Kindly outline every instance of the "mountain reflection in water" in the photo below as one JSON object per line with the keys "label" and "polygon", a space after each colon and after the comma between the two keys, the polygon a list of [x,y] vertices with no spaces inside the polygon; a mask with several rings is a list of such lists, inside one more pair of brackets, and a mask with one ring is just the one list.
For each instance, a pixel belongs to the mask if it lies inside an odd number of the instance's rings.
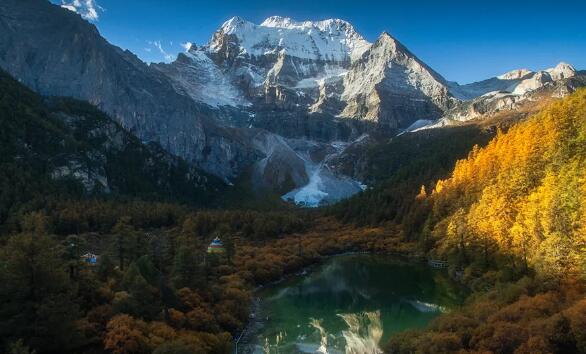
{"label": "mountain reflection in water", "polygon": [[303,277],[298,277],[265,289],[259,294],[264,301],[258,316],[265,319],[263,327],[256,334],[256,342],[242,347],[240,352],[293,354],[302,353],[334,354],[339,353],[373,354],[382,353],[381,346],[385,344],[392,334],[406,329],[423,327],[433,318],[452,307],[458,305],[463,295],[444,272],[430,269],[424,265],[413,265],[388,257],[368,255],[332,257],[322,265]]}

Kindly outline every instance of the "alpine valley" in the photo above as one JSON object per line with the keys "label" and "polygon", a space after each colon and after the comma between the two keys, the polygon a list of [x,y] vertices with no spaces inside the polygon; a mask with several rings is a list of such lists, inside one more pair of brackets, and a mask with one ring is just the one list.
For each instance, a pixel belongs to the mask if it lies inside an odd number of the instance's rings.
{"label": "alpine valley", "polygon": [[[548,68],[520,68],[479,82],[457,83],[440,75],[386,31],[370,42],[348,22],[340,19],[304,20],[272,16],[257,24],[236,16],[227,20],[203,43],[191,44],[171,62],[145,63],[135,54],[109,43],[93,24],[75,12],[82,0],[57,5],[47,0],[0,0],[0,352],[13,353],[241,353],[586,353],[586,183],[586,73],[563,61]],[[348,253],[369,253],[358,256],[327,257]]]}

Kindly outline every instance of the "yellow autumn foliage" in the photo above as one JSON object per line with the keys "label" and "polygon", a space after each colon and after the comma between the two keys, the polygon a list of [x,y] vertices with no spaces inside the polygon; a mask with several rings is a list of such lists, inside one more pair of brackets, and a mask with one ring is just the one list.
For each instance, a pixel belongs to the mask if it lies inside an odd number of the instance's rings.
{"label": "yellow autumn foliage", "polygon": [[505,262],[514,268],[531,266],[543,272],[559,276],[584,275],[586,258],[586,90],[579,90],[571,96],[553,103],[540,113],[516,125],[506,132],[501,132],[484,148],[475,147],[466,159],[458,161],[450,178],[438,181],[431,197],[433,205],[431,220],[435,220],[431,232],[436,243],[435,249],[464,266],[473,261],[460,255],[484,255],[484,262]]}

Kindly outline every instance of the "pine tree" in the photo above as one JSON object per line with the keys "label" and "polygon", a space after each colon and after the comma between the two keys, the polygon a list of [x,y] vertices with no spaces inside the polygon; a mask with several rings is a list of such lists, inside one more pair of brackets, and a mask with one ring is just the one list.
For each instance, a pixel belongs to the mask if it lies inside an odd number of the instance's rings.
{"label": "pine tree", "polygon": [[61,247],[47,235],[26,233],[11,237],[0,254],[0,281],[1,285],[0,290],[0,319],[0,338],[5,342],[22,338],[26,338],[26,344],[39,353],[66,349],[76,344],[79,339],[74,323],[78,316],[78,311],[73,298],[64,263],[59,257]]}
{"label": "pine tree", "polygon": [[173,275],[173,282],[176,288],[191,287],[197,287],[197,279],[200,272],[200,267],[197,255],[197,250],[187,245],[181,245],[178,249],[174,260]]}
{"label": "pine tree", "polygon": [[119,264],[119,268],[122,272],[127,264],[137,257],[137,250],[136,248],[138,244],[137,240],[138,236],[134,228],[131,224],[131,217],[125,216],[119,219],[112,231],[114,235],[114,240],[112,247],[118,259]]}

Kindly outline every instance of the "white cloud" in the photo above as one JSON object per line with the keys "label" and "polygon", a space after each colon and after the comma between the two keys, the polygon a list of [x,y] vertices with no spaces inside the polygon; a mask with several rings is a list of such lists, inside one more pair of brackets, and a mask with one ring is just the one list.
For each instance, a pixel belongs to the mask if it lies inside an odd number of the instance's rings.
{"label": "white cloud", "polygon": [[162,55],[165,62],[170,62],[174,60],[174,56],[173,55],[166,52],[161,43],[161,41],[148,41],[147,43],[151,45],[157,49]]}
{"label": "white cloud", "polygon": [[186,50],[184,51],[188,51],[191,47],[193,43],[192,43],[188,41],[184,43],[179,44]]}
{"label": "white cloud", "polygon": [[97,4],[96,0],[61,0],[61,7],[69,10],[79,14],[85,19],[89,21],[98,22],[100,13],[105,10]]}

